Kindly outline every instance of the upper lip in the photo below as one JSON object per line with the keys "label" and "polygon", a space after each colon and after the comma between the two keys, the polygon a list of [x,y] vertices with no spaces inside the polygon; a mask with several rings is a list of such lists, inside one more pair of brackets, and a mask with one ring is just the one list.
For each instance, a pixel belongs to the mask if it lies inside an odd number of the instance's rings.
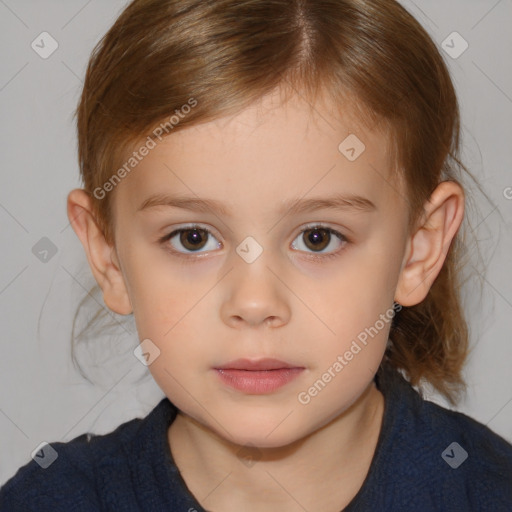
{"label": "upper lip", "polygon": [[273,370],[287,368],[298,368],[298,366],[291,364],[275,359],[267,358],[255,360],[245,359],[238,359],[225,364],[215,368],[217,369],[221,369],[228,370],[226,369],[249,370],[255,371],[262,370]]}

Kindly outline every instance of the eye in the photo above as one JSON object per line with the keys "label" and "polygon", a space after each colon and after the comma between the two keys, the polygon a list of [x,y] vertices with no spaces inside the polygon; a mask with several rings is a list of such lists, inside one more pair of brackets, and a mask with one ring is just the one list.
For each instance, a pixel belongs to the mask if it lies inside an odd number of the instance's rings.
{"label": "eye", "polygon": [[[211,231],[198,225],[190,225],[175,230],[159,239],[159,243],[165,244],[167,249],[178,256],[187,257],[195,253],[199,254],[221,248],[221,243],[216,240]],[[321,258],[336,257],[340,252],[339,248],[350,241],[347,238],[337,231],[326,226],[318,225],[308,225],[292,243],[292,248],[301,251],[306,252],[311,251],[310,256]],[[331,250],[327,249],[331,246]]]}
{"label": "eye", "polygon": [[[169,241],[171,246],[170,250],[181,255],[185,256],[188,254],[205,252],[216,249],[220,247],[220,242],[214,243],[212,239],[215,239],[210,231],[197,225],[191,225],[175,230],[158,241],[161,243],[165,243]],[[186,249],[183,252],[182,248]]]}
{"label": "eye", "polygon": [[[336,245],[338,248],[348,242],[347,238],[337,231],[328,227],[320,225],[308,225],[294,241],[292,244],[292,248],[304,251],[312,250],[314,254],[320,257],[334,257],[338,255],[339,250],[336,250]],[[333,248],[334,245],[334,250],[325,250],[330,247]]]}

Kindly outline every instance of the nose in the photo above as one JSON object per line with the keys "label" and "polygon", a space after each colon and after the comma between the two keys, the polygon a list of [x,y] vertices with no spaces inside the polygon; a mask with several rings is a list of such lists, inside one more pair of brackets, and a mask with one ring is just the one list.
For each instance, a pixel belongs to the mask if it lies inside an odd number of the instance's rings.
{"label": "nose", "polygon": [[235,267],[229,273],[225,282],[226,290],[226,295],[221,307],[221,316],[224,323],[233,328],[242,328],[246,326],[257,327],[261,325],[265,327],[279,327],[288,323],[291,312],[288,299],[289,291],[278,276],[278,272],[268,266],[266,261],[262,254],[254,263],[247,263],[241,259],[235,262]]}

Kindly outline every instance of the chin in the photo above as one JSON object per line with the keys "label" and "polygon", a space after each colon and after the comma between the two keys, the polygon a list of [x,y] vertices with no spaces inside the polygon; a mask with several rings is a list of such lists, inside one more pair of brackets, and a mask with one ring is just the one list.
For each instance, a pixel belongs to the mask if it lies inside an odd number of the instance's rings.
{"label": "chin", "polygon": [[300,434],[294,435],[289,432],[284,432],[280,435],[273,435],[269,436],[258,429],[254,429],[254,432],[240,432],[240,434],[233,432],[233,437],[229,438],[229,441],[241,448],[238,451],[240,457],[253,449],[257,454],[258,450],[271,449],[280,449],[292,444],[302,438]]}
{"label": "chin", "polygon": [[292,413],[287,417],[281,414],[277,417],[262,418],[261,413],[258,417],[257,413],[250,419],[246,416],[243,418],[233,418],[228,424],[229,435],[224,431],[215,426],[215,431],[226,440],[241,447],[274,448],[280,448],[291,444],[301,439],[311,432],[303,425],[298,426],[298,418]]}

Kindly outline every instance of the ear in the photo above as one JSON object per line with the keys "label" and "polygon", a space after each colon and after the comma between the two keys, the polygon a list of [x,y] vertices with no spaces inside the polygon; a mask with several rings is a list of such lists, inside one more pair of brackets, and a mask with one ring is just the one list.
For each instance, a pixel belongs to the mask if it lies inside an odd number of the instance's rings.
{"label": "ear", "polygon": [[94,277],[102,290],[105,304],[113,311],[122,315],[129,315],[133,310],[118,260],[115,248],[108,244],[94,217],[90,197],[84,189],[74,189],[67,196],[67,214],[73,229],[83,245],[90,266]]}
{"label": "ear", "polygon": [[423,301],[442,268],[452,241],[460,227],[464,216],[464,191],[457,183],[450,181],[444,181],[438,185],[424,206],[424,212],[413,234],[409,237],[395,295],[395,301],[404,306],[413,306]]}

